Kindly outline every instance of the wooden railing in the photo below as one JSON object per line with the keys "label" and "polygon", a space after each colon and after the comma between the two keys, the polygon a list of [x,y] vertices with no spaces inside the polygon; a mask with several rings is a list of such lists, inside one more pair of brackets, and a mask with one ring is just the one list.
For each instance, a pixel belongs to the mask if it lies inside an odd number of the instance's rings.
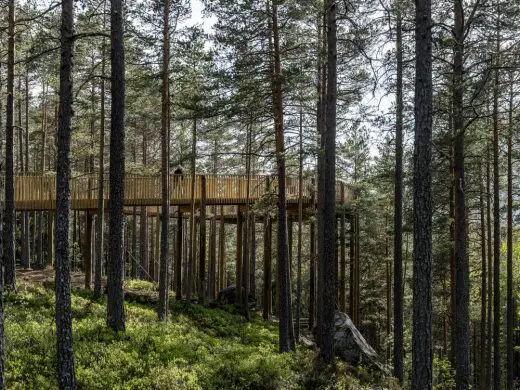
{"label": "wooden railing", "polygon": [[[195,202],[201,202],[201,177],[205,176],[206,196],[205,201],[207,205],[238,205],[246,203],[247,195],[247,175],[195,175]],[[15,209],[20,210],[50,210],[55,209],[56,195],[56,178],[53,174],[43,176],[16,176],[15,181]],[[125,178],[125,206],[161,206],[161,179],[160,175],[148,176],[142,176],[127,174]],[[71,179],[72,209],[97,209],[98,180],[96,175],[84,175]],[[191,200],[192,177],[188,175],[170,175],[169,185],[170,201],[172,205],[189,205]],[[270,195],[275,196],[278,188],[276,177],[261,175],[252,175],[249,179],[249,201],[253,202]],[[286,194],[288,203],[297,203],[299,190],[298,178],[292,177],[287,177]],[[341,203],[347,203],[353,200],[353,194],[349,187],[342,182],[336,182],[336,202]],[[307,204],[312,202],[314,187],[313,182],[306,178],[303,182],[302,195],[303,201]],[[109,193],[109,185],[107,177],[104,183],[104,195],[105,207],[108,207]]]}

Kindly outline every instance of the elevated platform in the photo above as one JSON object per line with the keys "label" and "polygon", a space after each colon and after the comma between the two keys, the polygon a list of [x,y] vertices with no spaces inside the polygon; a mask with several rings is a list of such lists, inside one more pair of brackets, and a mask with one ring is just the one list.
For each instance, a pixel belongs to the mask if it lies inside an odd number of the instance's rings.
{"label": "elevated platform", "polygon": [[[203,200],[206,205],[245,205],[247,201],[247,175],[205,175],[197,174],[195,178],[195,202],[200,204]],[[56,204],[56,176],[51,174],[42,176],[15,176],[15,207],[17,211],[55,210]],[[161,175],[143,176],[127,174],[125,178],[125,206],[161,206]],[[97,209],[98,185],[97,174],[74,177],[71,182],[72,209],[79,210]],[[192,177],[188,175],[178,175],[172,174],[169,181],[170,202],[172,206],[177,205],[186,206],[191,204]],[[270,196],[277,196],[277,180],[275,176],[259,175],[251,175],[249,179],[249,203],[253,203]],[[347,204],[355,198],[353,192],[344,182],[338,181],[336,185],[336,202],[340,204]],[[288,205],[298,203],[299,187],[297,177],[287,177],[286,193]],[[302,196],[304,204],[310,205],[316,197],[312,195],[315,191],[313,183],[310,179],[305,179],[303,183]],[[105,208],[109,208],[109,185],[107,176],[104,183],[104,196]]]}

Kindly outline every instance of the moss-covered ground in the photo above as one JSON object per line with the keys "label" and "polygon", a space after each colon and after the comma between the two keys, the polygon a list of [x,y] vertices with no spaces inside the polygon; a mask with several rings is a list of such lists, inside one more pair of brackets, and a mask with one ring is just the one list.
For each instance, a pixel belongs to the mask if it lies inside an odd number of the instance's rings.
{"label": "moss-covered ground", "polygon": [[[387,388],[383,385],[375,385],[372,378],[339,363],[335,367],[324,370],[315,368],[315,352],[300,346],[295,354],[278,354],[277,324],[266,323],[255,314],[249,323],[231,307],[213,308],[174,302],[172,304],[168,323],[158,323],[153,305],[134,302],[126,302],[126,332],[116,335],[105,326],[106,305],[104,300],[93,302],[89,291],[74,289],[72,299],[75,363],[77,380],[79,389],[223,389],[356,389]],[[57,389],[56,370],[54,307],[54,291],[40,284],[21,282],[18,293],[7,293],[5,299],[6,383],[8,389]],[[145,282],[129,282],[133,290],[153,290],[154,286]]]}

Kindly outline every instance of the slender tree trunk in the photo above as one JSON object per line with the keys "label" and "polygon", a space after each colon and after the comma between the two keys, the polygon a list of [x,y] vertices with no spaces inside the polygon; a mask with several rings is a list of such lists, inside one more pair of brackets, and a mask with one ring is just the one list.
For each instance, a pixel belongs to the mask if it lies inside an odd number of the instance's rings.
{"label": "slender tree trunk", "polygon": [[195,231],[196,227],[195,220],[195,185],[196,177],[195,173],[196,167],[195,168],[196,158],[196,143],[197,121],[194,117],[193,121],[192,132],[191,169],[191,198],[190,205],[191,203],[190,220],[190,240],[191,246],[188,269],[187,290],[187,298],[189,301],[192,297],[195,269],[196,240]]}
{"label": "slender tree trunk", "polygon": [[[4,330],[4,303],[3,299],[4,289],[4,272],[0,266],[0,390],[5,389],[5,353]],[[0,222],[0,254],[2,254],[4,246],[3,232],[4,224]],[[0,221],[3,221],[4,211],[2,198],[0,196]],[[0,98],[0,128],[2,125],[2,104]],[[0,163],[0,176],[4,176],[4,167]],[[3,93],[3,84],[0,76],[0,94]],[[0,141],[0,160],[3,156],[2,144]],[[0,194],[3,190],[3,184],[0,179]],[[0,75],[1,73],[1,64],[0,62]],[[9,21],[13,21],[11,17]]]}
{"label": "slender tree trunk", "polygon": [[279,315],[279,347],[281,352],[287,352],[291,351],[290,327],[292,327],[292,320],[289,316],[289,307],[290,303],[289,298],[290,285],[289,272],[289,258],[287,238],[286,185],[285,146],[284,140],[283,105],[283,86],[281,66],[280,43],[277,9],[277,0],[273,0],[271,12],[273,69],[272,85],[273,93],[273,109],[275,124],[276,154],[278,183],[278,218],[277,267],[278,285],[279,293],[278,297],[279,303],[278,307]]}
{"label": "slender tree trunk", "polygon": [[5,156],[5,202],[4,225],[4,245],[3,249],[4,269],[4,286],[8,289],[16,290],[15,236],[15,220],[14,187],[14,144],[13,140],[14,122],[14,59],[15,45],[14,41],[15,37],[15,4],[14,0],[8,0],[8,32],[7,63],[7,88],[6,121]]}
{"label": "slender tree trunk", "polygon": [[467,229],[465,192],[464,129],[463,94],[464,88],[463,72],[464,64],[464,17],[462,0],[454,0],[454,46],[453,81],[453,123],[455,136],[454,141],[454,186],[455,208],[455,259],[456,263],[455,324],[454,329],[456,337],[455,372],[455,379],[457,388],[462,390],[469,389],[471,385],[470,366],[470,338],[468,330],[470,326],[469,317],[469,266],[467,252]]}
{"label": "slender tree trunk", "polygon": [[70,149],[72,129],[72,105],[73,101],[72,88],[72,79],[74,43],[74,31],[73,0],[64,0],[62,4],[61,27],[60,93],[59,112],[58,141],[56,223],[55,231],[56,247],[56,269],[55,278],[56,300],[56,319],[59,389],[72,389],[76,388],[74,369],[74,361],[72,333],[72,321],[70,287],[69,227],[69,216],[71,204],[70,179]]}
{"label": "slender tree trunk", "polygon": [[513,179],[512,162],[513,114],[514,84],[513,76],[511,74],[509,101],[508,135],[507,140],[507,230],[507,307],[506,330],[506,349],[507,353],[506,364],[506,373],[507,371],[506,386],[506,390],[514,390],[514,367],[513,360],[514,356],[513,352],[514,346],[513,332],[514,326],[513,277],[513,188],[512,183]]}
{"label": "slender tree trunk", "polygon": [[123,245],[124,223],[124,188],[125,166],[125,145],[124,141],[125,135],[124,123],[125,117],[125,74],[123,28],[123,0],[111,0],[111,93],[112,97],[111,114],[110,157],[110,179],[109,232],[109,259],[107,313],[107,325],[116,332],[125,330],[124,293],[123,287],[124,275],[124,249]]}
{"label": "slender tree trunk", "polygon": [[414,210],[413,215],[414,222],[413,259],[413,298],[412,371],[412,390],[427,390],[432,389],[432,363],[433,359],[432,338],[432,204],[431,181],[431,143],[432,121],[432,69],[431,0],[417,0],[416,5],[415,51],[416,55],[415,112],[414,186],[413,191]]}
{"label": "slender tree trunk", "polygon": [[493,270],[493,288],[494,292],[493,296],[494,300],[493,307],[494,314],[493,333],[493,390],[501,390],[501,365],[500,342],[500,320],[501,316],[500,297],[500,252],[501,248],[500,225],[500,201],[499,152],[499,120],[498,116],[499,80],[499,72],[500,60],[498,56],[500,49],[500,33],[499,24],[497,21],[497,48],[495,60],[494,85],[493,92],[493,211],[494,215],[493,222],[494,265]]}
{"label": "slender tree trunk", "polygon": [[303,107],[300,107],[299,122],[299,159],[298,182],[298,221],[297,256],[297,281],[296,304],[296,313],[295,336],[296,340],[300,340],[300,328],[301,306],[302,284],[302,243],[303,237],[302,233],[303,225]]}
{"label": "slender tree trunk", "polygon": [[491,389],[492,367],[492,318],[493,313],[492,310],[493,291],[492,287],[493,275],[492,239],[491,216],[491,164],[490,147],[488,143],[487,147],[486,170],[486,200],[487,240],[488,244],[487,248],[488,270],[488,291],[487,314],[487,334],[488,334],[486,346],[486,390]]}
{"label": "slender tree trunk", "polygon": [[321,312],[321,334],[320,357],[327,363],[331,362],[333,358],[334,336],[333,332],[334,324],[334,316],[336,300],[336,283],[335,248],[336,226],[335,177],[336,112],[337,90],[337,74],[336,1],[327,0],[327,87],[326,102],[326,115],[324,132],[323,183],[323,201],[318,203],[318,213],[322,215],[322,237],[320,241],[322,258],[318,260],[322,262],[322,273],[319,277],[323,279],[319,286],[318,295],[318,308]]}
{"label": "slender tree trunk", "polygon": [[[24,174],[27,175],[29,171],[29,102],[30,98],[29,89],[29,77],[28,70],[26,70],[25,77],[25,118],[24,141],[25,155]],[[22,257],[24,261],[23,268],[30,268],[31,264],[30,258],[31,254],[30,247],[30,225],[29,212],[25,211],[23,214],[25,229],[24,231],[25,233],[23,237],[23,253]],[[1,113],[1,106],[0,111]]]}
{"label": "slender tree trunk", "polygon": [[481,390],[486,390],[487,377],[486,366],[486,349],[487,337],[488,335],[486,331],[487,309],[487,270],[486,247],[486,224],[485,215],[484,192],[482,165],[479,169],[480,176],[479,177],[480,188],[479,195],[480,221],[481,247],[481,262],[482,266],[481,283],[481,304],[480,335],[481,346],[480,347],[480,363],[479,378]]}
{"label": "slender tree trunk", "polygon": [[[104,170],[105,134],[105,79],[102,77],[100,81],[100,127],[99,162],[98,185],[98,199],[97,208],[96,233],[94,281],[94,299],[99,299],[102,294],[102,268],[104,249],[104,214],[105,210],[104,201]],[[101,54],[102,58],[101,73],[105,77],[106,60],[105,62],[106,43],[105,38],[103,38]],[[105,28],[105,16],[102,21]],[[106,1],[103,6],[106,7]]]}
{"label": "slender tree trunk", "polygon": [[396,9],[396,64],[397,68],[396,85],[396,128],[395,151],[394,218],[394,278],[393,293],[394,297],[393,316],[394,332],[393,359],[394,369],[393,373],[401,385],[403,384],[404,372],[404,348],[403,343],[404,335],[403,316],[404,318],[403,297],[403,254],[402,250],[403,244],[402,232],[403,206],[403,120],[403,55],[402,32],[402,22],[401,1],[397,0],[395,5]]}
{"label": "slender tree trunk", "polygon": [[169,13],[170,7],[169,0],[165,0],[163,11],[163,71],[162,100],[161,139],[161,164],[162,186],[162,206],[161,225],[160,248],[159,273],[159,297],[158,314],[159,320],[166,321],[168,316],[168,270],[169,248],[169,223],[170,217],[169,213],[170,209],[169,180],[169,80],[169,61],[170,55],[169,30]]}

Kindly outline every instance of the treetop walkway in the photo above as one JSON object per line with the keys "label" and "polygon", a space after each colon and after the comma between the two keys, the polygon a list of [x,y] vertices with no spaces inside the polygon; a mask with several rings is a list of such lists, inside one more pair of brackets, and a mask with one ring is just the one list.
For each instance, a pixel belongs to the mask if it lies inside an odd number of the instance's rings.
{"label": "treetop walkway", "polygon": [[[242,205],[254,203],[267,197],[276,195],[278,184],[276,176],[254,175],[249,175],[249,195],[248,191],[248,177],[244,175],[206,175],[196,174],[195,179],[194,192],[194,199],[197,204],[203,202],[207,205]],[[40,176],[15,176],[15,207],[16,211],[54,210],[56,206],[56,175],[51,174]],[[142,176],[128,173],[125,177],[125,206],[161,206],[161,175]],[[76,177],[71,180],[71,187],[72,209],[79,210],[98,209],[98,174],[89,174]],[[191,205],[192,191],[192,176],[185,174],[171,174],[169,180],[170,205]],[[299,192],[299,181],[297,177],[288,176],[286,183],[287,204],[298,204]],[[343,181],[336,181],[336,203],[341,204],[347,204],[354,199],[354,193]],[[313,179],[303,179],[302,198],[304,204],[312,204],[315,200],[315,185]],[[105,208],[109,207],[109,189],[108,174],[104,182],[104,198]]]}

